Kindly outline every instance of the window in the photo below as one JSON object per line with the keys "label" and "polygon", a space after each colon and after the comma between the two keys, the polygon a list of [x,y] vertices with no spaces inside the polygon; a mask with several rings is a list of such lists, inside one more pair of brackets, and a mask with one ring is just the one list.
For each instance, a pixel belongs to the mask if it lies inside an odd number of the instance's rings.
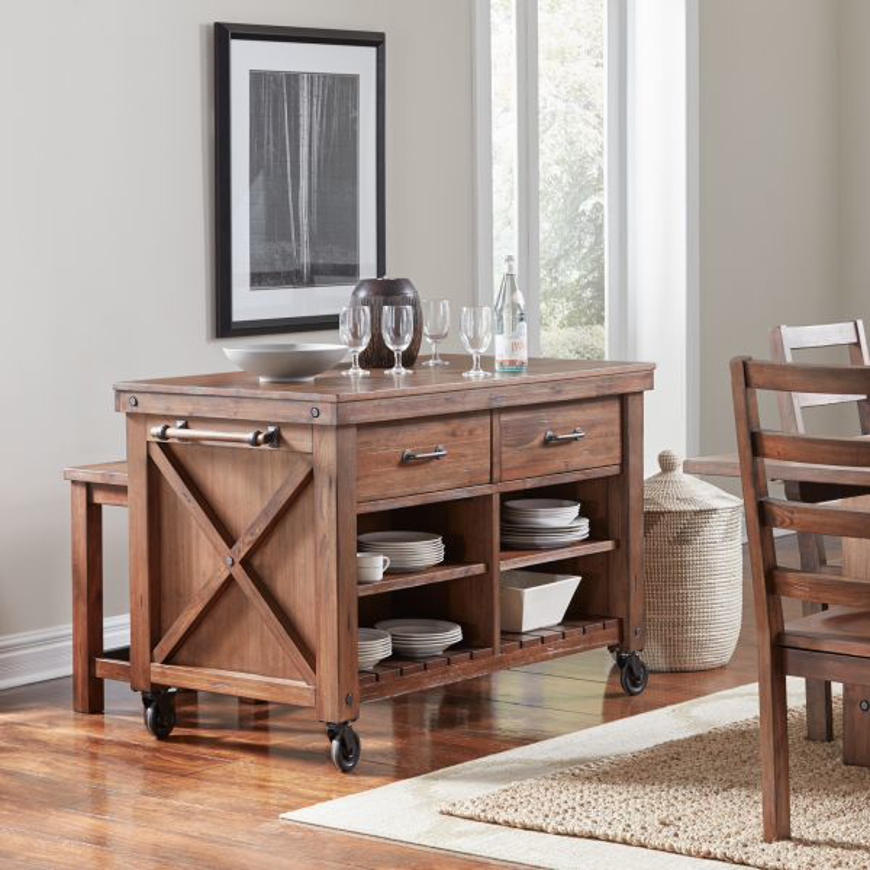
{"label": "window", "polygon": [[477,13],[478,26],[488,26],[490,103],[491,217],[490,240],[483,239],[491,262],[493,290],[499,283],[506,254],[517,256],[519,282],[527,300],[532,351],[549,357],[602,358],[607,353],[605,274],[605,13],[607,0],[480,0],[487,8]]}

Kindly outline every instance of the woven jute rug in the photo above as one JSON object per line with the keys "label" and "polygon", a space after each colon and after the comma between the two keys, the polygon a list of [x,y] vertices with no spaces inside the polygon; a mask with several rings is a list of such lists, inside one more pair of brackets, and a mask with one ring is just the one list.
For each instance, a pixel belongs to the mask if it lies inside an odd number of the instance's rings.
{"label": "woven jute rug", "polygon": [[[761,838],[760,778],[757,717],[627,754],[597,760],[544,776],[517,782],[497,791],[441,806],[441,813],[487,823],[582,838],[590,838],[775,870],[865,870],[870,867],[870,769],[843,766],[841,734],[832,744],[806,741],[804,706],[789,710],[792,840],[767,845]],[[835,699],[835,721],[840,722],[839,699]]]}

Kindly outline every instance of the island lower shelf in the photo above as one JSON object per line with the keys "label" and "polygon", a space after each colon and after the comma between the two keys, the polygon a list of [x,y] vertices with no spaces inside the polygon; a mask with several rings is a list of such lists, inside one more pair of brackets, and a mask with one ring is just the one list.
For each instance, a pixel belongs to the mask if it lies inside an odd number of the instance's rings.
{"label": "island lower shelf", "polygon": [[[615,618],[590,616],[565,621],[558,625],[524,633],[501,632],[498,652],[491,647],[461,647],[449,649],[439,656],[411,660],[393,656],[369,670],[359,672],[361,701],[372,701],[483,675],[533,662],[598,648],[618,645],[621,641],[621,622]],[[96,661],[96,675],[103,679],[130,683],[129,646],[104,652]],[[289,681],[265,678],[244,674],[227,674],[236,682],[247,682],[248,696],[268,700],[288,700],[285,696],[291,688]],[[196,689],[221,691],[219,686],[203,682]],[[182,670],[169,666],[167,670]]]}
{"label": "island lower shelf", "polygon": [[619,645],[621,641],[621,621],[615,618],[589,616],[570,620],[554,626],[521,634],[501,632],[499,650],[495,651],[490,647],[463,647],[447,650],[443,655],[414,660],[391,657],[368,671],[361,671],[359,675],[361,701],[376,700],[492,673],[520,665],[592,649]]}

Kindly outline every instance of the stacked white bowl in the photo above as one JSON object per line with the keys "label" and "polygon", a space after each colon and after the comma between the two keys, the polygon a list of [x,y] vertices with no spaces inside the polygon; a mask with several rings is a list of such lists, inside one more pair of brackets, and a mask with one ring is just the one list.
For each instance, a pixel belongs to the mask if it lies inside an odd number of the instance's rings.
{"label": "stacked white bowl", "polygon": [[522,549],[551,549],[576,543],[589,537],[590,529],[589,519],[579,515],[581,504],[574,500],[537,498],[506,501],[502,507],[501,520],[501,544]]}
{"label": "stacked white bowl", "polygon": [[360,670],[368,670],[382,660],[390,656],[392,652],[392,640],[389,632],[375,628],[359,627],[358,632],[358,665]]}
{"label": "stacked white bowl", "polygon": [[393,648],[396,652],[409,658],[426,658],[440,654],[463,639],[461,626],[453,622],[442,620],[406,618],[386,620],[376,623],[376,628],[387,631],[391,634]]}
{"label": "stacked white bowl", "polygon": [[445,547],[441,536],[433,533],[412,531],[383,531],[366,533],[358,536],[360,550],[364,552],[375,552],[388,556],[391,561],[387,572],[410,572],[423,570],[443,562],[445,555]]}

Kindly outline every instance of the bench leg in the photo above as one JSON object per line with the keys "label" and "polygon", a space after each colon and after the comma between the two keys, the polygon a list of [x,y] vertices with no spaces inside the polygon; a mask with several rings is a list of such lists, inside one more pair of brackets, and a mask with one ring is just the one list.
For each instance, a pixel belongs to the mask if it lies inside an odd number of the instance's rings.
{"label": "bench leg", "polygon": [[71,518],[73,601],[73,705],[76,712],[99,713],[104,710],[104,692],[103,681],[95,676],[95,658],[103,653],[102,515],[100,505],[90,503],[88,483],[73,481],[72,486]]}

